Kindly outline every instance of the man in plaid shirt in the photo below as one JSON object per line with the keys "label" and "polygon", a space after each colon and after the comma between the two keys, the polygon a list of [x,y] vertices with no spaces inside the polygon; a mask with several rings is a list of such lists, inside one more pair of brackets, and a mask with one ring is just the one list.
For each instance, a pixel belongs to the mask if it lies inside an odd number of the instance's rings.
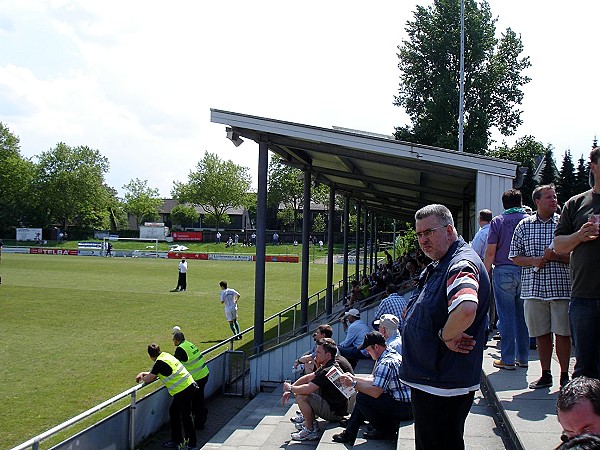
{"label": "man in plaid shirt", "polygon": [[571,342],[568,312],[570,295],[569,254],[557,254],[552,247],[554,232],[560,216],[556,213],[557,205],[557,197],[554,185],[543,185],[535,188],[532,197],[537,209],[536,213],[523,219],[515,229],[510,247],[509,257],[517,265],[523,267],[521,297],[524,301],[524,313],[530,336],[536,337],[542,376],[528,386],[532,389],[552,387],[551,360],[553,348],[553,332],[556,337],[556,351],[561,370],[560,381],[561,387],[569,381],[568,371],[571,348]]}
{"label": "man in plaid shirt", "polygon": [[359,429],[364,420],[368,420],[373,429],[365,432],[363,436],[368,439],[395,439],[400,422],[413,419],[410,392],[409,388],[400,381],[399,372],[402,362],[400,354],[391,348],[387,348],[384,336],[376,330],[365,335],[364,340],[359,349],[364,350],[376,361],[373,374],[367,377],[353,375],[349,373],[343,374],[339,380],[344,386],[353,386],[357,392],[355,405],[345,430],[341,433],[333,436],[334,441],[342,443],[354,443]]}

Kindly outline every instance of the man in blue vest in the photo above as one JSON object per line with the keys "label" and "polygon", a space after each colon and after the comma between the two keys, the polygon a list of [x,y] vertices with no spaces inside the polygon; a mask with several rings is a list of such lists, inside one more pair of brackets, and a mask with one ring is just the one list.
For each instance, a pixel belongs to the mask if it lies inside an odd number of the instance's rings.
{"label": "man in blue vest", "polygon": [[[171,434],[171,440],[164,443],[163,448],[179,448],[185,442],[188,450],[196,447],[197,440],[191,413],[192,400],[197,386],[191,375],[185,368],[182,363],[169,353],[161,352],[158,344],[153,343],[148,345],[148,354],[154,362],[150,372],[140,372],[136,377],[136,382],[151,383],[158,378],[165,386],[173,399],[169,411]],[[185,441],[182,436],[182,424],[184,429]]]}
{"label": "man in blue vest", "polygon": [[415,449],[420,450],[463,450],[465,422],[473,401],[475,391],[479,389],[488,310],[490,298],[490,282],[485,266],[478,255],[458,234],[450,211],[444,205],[432,204],[421,209],[415,213],[415,229],[420,248],[432,261],[421,274],[417,287],[408,304],[402,336],[402,365],[400,371],[400,380],[411,387],[415,434]]}
{"label": "man in blue vest", "polygon": [[194,422],[196,430],[203,430],[207,419],[207,409],[205,406],[205,397],[204,390],[209,378],[209,369],[199,349],[192,343],[186,339],[179,327],[174,327],[173,332],[173,341],[176,348],[174,356],[179,360],[192,376],[198,387],[192,402],[192,411],[194,418]]}

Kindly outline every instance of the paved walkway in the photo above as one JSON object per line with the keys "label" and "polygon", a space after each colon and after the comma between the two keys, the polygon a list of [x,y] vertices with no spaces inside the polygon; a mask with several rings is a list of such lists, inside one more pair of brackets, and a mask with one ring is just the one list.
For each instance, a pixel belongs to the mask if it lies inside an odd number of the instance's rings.
{"label": "paved walkway", "polygon": [[[485,374],[484,383],[489,389],[491,396],[490,401],[495,403],[500,416],[504,418],[512,443],[516,449],[539,450],[553,449],[560,444],[560,437],[562,429],[557,419],[555,406],[559,388],[560,371],[556,355],[554,354],[551,368],[555,384],[550,388],[533,390],[528,388],[529,383],[538,379],[541,375],[541,368],[536,350],[530,350],[529,368],[516,368],[516,370],[506,370],[493,367],[493,360],[500,358],[499,341],[490,341],[484,355],[483,369]],[[571,356],[570,374],[573,370],[574,360]]]}

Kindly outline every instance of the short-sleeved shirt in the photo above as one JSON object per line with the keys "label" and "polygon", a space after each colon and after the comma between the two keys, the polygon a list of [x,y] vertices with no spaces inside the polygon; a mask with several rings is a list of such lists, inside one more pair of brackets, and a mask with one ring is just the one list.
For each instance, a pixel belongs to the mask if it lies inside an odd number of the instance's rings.
{"label": "short-sleeved shirt", "polygon": [[376,311],[374,316],[378,319],[384,314],[392,314],[396,316],[400,321],[399,328],[401,329],[403,326],[403,321],[402,314],[407,305],[408,301],[404,297],[397,294],[398,293],[393,293],[387,297],[382,300]]}
{"label": "short-sleeved shirt", "polygon": [[311,382],[318,386],[320,390],[319,394],[329,405],[332,411],[338,415],[342,416],[346,415],[348,403],[346,398],[330,380],[326,376],[327,371],[334,365],[341,371],[344,372],[337,362],[334,360],[327,361],[329,362],[315,371],[313,380]]}
{"label": "short-sleeved shirt", "polygon": [[480,257],[483,261],[484,257],[488,238],[490,224],[488,223],[480,228],[475,235],[471,244],[473,249]]}
{"label": "short-sleeved shirt", "polygon": [[495,257],[493,263],[495,266],[506,265],[515,265],[508,257],[512,236],[515,228],[520,221],[528,215],[523,212],[517,212],[508,214],[503,213],[493,218],[490,224],[490,228],[487,244],[497,244]]}
{"label": "short-sleeved shirt", "polygon": [[[600,298],[600,276],[598,270],[600,266],[600,238],[587,242],[581,243],[575,247],[571,254],[570,265],[572,296],[584,298]],[[555,230],[555,236],[568,235],[575,233],[587,222],[591,214],[600,214],[600,195],[590,190],[569,199],[564,205],[559,222]]]}
{"label": "short-sleeved shirt", "polygon": [[233,310],[237,309],[237,304],[235,300],[240,294],[236,290],[229,288],[221,290],[220,297],[221,303],[223,303],[226,310]]}
{"label": "short-sleeved shirt", "polygon": [[400,371],[400,367],[402,363],[400,354],[391,348],[387,348],[380,356],[377,361],[374,369],[372,385],[381,388],[384,392],[390,394],[396,401],[410,402],[410,388],[401,382],[399,377]]}
{"label": "short-sleeved shirt", "polygon": [[[553,300],[570,298],[570,289],[569,268],[568,264],[557,261],[549,261],[541,269],[535,270],[533,266],[522,267],[522,276],[521,298],[526,299]],[[523,219],[515,229],[511,243],[509,257],[513,258],[517,256],[536,257],[542,257],[544,252],[553,242],[555,227],[559,220],[559,215],[555,214],[545,222],[540,219],[537,213]]]}
{"label": "short-sleeved shirt", "polygon": [[151,374],[158,376],[159,374],[165,377],[169,377],[172,373],[172,369],[165,361],[159,360],[157,359],[154,363],[150,371]]}

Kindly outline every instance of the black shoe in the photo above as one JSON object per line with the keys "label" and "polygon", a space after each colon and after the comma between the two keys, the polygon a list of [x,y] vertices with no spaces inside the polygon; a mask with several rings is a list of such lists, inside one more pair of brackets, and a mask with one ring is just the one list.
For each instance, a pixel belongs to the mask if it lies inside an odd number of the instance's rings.
{"label": "black shoe", "polygon": [[549,376],[549,377],[544,375],[534,382],[530,383],[529,386],[530,389],[537,389],[550,387],[553,385],[553,381],[551,376]]}
{"label": "black shoe", "polygon": [[356,436],[353,436],[345,430],[342,433],[336,434],[332,436],[333,441],[340,443],[351,443],[353,444],[356,439]]}
{"label": "black shoe", "polygon": [[567,374],[565,375],[561,375],[560,380],[560,386],[561,390],[570,380],[569,379],[569,375]]}
{"label": "black shoe", "polygon": [[373,431],[366,431],[362,434],[365,439],[376,440],[392,440],[396,438],[396,434],[387,432],[389,433],[382,432],[376,429],[371,430]]}
{"label": "black shoe", "polygon": [[341,427],[345,428],[347,427],[348,419],[344,419],[346,418],[339,420],[339,422],[338,422]]}

